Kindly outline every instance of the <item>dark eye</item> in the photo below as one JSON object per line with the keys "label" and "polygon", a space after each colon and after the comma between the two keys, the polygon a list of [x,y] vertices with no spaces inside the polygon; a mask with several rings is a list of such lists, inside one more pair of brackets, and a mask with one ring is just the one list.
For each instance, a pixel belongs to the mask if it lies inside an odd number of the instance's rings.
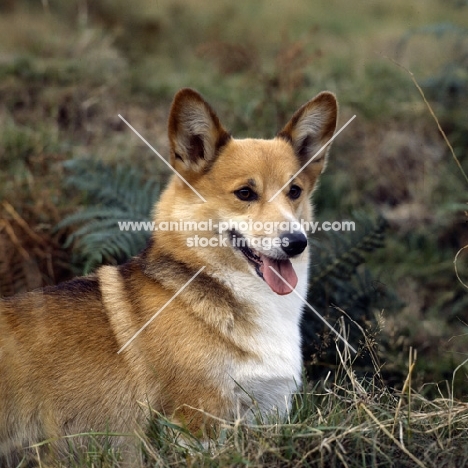
{"label": "dark eye", "polygon": [[245,201],[253,201],[258,199],[258,195],[250,188],[248,187],[244,187],[240,189],[235,191],[234,193],[240,200]]}
{"label": "dark eye", "polygon": [[288,194],[289,198],[294,200],[299,198],[302,193],[302,189],[298,186],[296,185],[292,185]]}

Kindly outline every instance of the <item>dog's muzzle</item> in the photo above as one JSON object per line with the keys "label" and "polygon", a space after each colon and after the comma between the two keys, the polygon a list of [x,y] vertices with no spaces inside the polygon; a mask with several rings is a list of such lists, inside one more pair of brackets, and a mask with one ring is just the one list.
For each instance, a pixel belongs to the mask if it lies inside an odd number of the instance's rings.
{"label": "dog's muzzle", "polygon": [[280,235],[281,243],[281,247],[284,252],[290,257],[296,256],[300,254],[304,251],[307,246],[307,239],[305,235],[301,232],[287,232]]}

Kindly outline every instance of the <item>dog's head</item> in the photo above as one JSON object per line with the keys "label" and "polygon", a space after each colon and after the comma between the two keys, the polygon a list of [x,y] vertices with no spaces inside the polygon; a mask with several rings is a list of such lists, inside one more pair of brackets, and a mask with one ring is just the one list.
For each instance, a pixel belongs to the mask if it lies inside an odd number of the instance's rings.
{"label": "dog's head", "polygon": [[[166,196],[165,205],[171,200],[171,206],[159,211],[167,217],[199,221],[213,220],[214,225],[212,235],[218,233],[229,241],[227,248],[210,244],[211,253],[216,252],[217,258],[235,267],[255,271],[277,294],[288,294],[297,283],[297,277],[293,267],[294,259],[305,255],[307,240],[304,224],[312,219],[310,197],[325,166],[328,149],[320,150],[332,137],[336,127],[337,115],[337,101],[332,93],[322,92],[298,109],[273,140],[251,139],[236,140],[226,131],[213,110],[198,93],[190,89],[183,89],[176,94],[171,109],[168,128],[172,166],[177,172]],[[207,260],[210,254],[206,251]]]}

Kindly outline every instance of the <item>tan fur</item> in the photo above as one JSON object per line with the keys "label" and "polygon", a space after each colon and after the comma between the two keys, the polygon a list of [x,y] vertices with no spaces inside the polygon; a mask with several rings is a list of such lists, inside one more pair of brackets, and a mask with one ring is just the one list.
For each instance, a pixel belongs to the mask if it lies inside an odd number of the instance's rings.
{"label": "tan fur", "polygon": [[[0,302],[0,458],[11,464],[15,455],[21,457],[25,447],[46,439],[90,431],[132,432],[146,423],[151,408],[173,418],[198,434],[209,433],[213,420],[206,426],[205,416],[196,408],[220,418],[233,419],[239,415],[239,404],[233,401],[231,376],[238,366],[256,359],[255,342],[260,331],[259,305],[244,297],[236,284],[221,274],[224,266],[246,275],[250,271],[246,260],[229,248],[187,249],[187,237],[197,233],[157,231],[145,251],[119,267],[104,266],[93,275]],[[287,187],[272,204],[267,201],[333,134],[336,123],[336,100],[330,93],[322,93],[299,110],[274,140],[234,140],[222,126],[213,110],[196,92],[185,88],[176,95],[169,119],[169,135],[172,165],[207,200],[205,204],[177,175],[172,178],[156,207],[155,221],[251,218],[260,221],[283,220],[285,211],[302,219],[311,220],[310,195],[325,164],[325,152],[296,177],[294,182],[303,188],[305,194],[296,201],[287,197]],[[204,270],[184,291],[166,307],[124,351],[117,353],[203,265]],[[245,185],[254,187],[260,198],[257,203],[245,203],[232,194]],[[252,281],[263,287],[259,278],[252,275]]]}

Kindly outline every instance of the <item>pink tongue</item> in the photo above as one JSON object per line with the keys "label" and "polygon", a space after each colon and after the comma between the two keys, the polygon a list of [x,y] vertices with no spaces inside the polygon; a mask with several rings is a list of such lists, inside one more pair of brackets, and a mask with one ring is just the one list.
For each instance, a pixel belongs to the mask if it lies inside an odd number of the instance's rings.
{"label": "pink tongue", "polygon": [[[290,294],[297,284],[298,280],[297,276],[289,260],[275,260],[262,255],[261,256],[263,264],[260,269],[266,282],[275,293],[282,295]],[[279,274],[293,289],[292,289],[277,275]]]}

